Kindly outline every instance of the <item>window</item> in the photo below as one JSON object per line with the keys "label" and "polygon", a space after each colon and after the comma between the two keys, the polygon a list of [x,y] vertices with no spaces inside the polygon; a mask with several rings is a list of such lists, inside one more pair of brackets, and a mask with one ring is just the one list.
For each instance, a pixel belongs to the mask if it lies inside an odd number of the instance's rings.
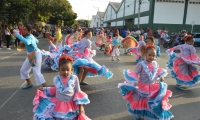
{"label": "window", "polygon": [[195,38],[200,38],[200,34],[197,34],[196,33]]}

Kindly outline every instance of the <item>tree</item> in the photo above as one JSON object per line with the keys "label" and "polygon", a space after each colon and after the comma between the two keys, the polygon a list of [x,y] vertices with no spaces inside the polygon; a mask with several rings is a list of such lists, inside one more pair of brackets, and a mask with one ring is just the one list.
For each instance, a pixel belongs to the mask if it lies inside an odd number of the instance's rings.
{"label": "tree", "polygon": [[87,20],[82,19],[78,20],[79,25],[83,27],[89,27],[89,22],[91,21]]}
{"label": "tree", "polygon": [[32,11],[33,10],[32,3],[31,4],[30,0],[1,0],[0,5],[1,6],[0,9],[0,21],[4,22],[2,23],[14,24],[12,23],[17,23],[24,20],[27,20],[29,15]]}
{"label": "tree", "polygon": [[52,15],[49,20],[49,22],[53,24],[57,24],[61,22],[59,21],[64,21],[64,24],[68,26],[70,26],[74,24],[76,17],[77,19],[77,14],[73,12],[72,7],[68,1],[64,0],[56,0],[53,2],[51,3],[55,5],[54,6],[51,10]]}

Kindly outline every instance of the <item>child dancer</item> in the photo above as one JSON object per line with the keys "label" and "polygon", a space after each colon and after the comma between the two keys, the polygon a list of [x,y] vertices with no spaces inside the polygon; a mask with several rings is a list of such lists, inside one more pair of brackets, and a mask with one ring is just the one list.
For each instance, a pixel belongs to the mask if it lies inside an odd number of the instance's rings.
{"label": "child dancer", "polygon": [[136,55],[136,61],[135,62],[137,63],[144,59],[144,54],[142,57],[140,53],[141,48],[146,46],[146,43],[144,41],[144,37],[142,34],[140,37],[140,41],[138,42],[138,46],[136,47],[132,47],[127,49],[126,52],[130,53],[128,52],[133,53],[137,54]]}
{"label": "child dancer", "polygon": [[163,82],[158,82],[155,80],[159,80],[163,81],[165,76],[167,75],[167,70],[160,68],[159,67],[158,63],[154,60],[156,56],[156,50],[155,46],[146,46],[146,48],[144,52],[146,60],[143,61],[137,64],[137,65],[134,72],[130,70],[124,70],[124,76],[126,81],[123,83],[121,83],[117,86],[122,90],[120,91],[122,94],[124,99],[127,100],[128,104],[127,103],[128,111],[132,114],[136,116],[137,117],[133,120],[139,120],[142,118],[145,120],[168,120],[174,117],[173,116],[172,113],[168,110],[172,107],[171,106],[168,102],[168,97],[172,95],[172,92],[169,90],[167,90],[167,84]]}
{"label": "child dancer", "polygon": [[90,77],[93,76],[104,76],[109,79],[113,76],[113,73],[110,71],[103,65],[102,66],[100,65],[91,58],[96,54],[96,51],[92,50],[92,43],[90,39],[92,38],[92,32],[90,30],[86,30],[84,33],[84,38],[78,43],[77,48],[79,50],[75,51],[75,54],[71,55],[76,59],[73,65],[75,75],[76,74],[78,74],[78,77],[80,81],[81,86],[82,85],[88,85],[88,83],[86,82],[84,82],[86,76]]}
{"label": "child dancer", "polygon": [[113,50],[111,56],[112,54],[112,59],[110,60],[114,61],[114,56],[117,55],[117,58],[115,58],[119,61],[120,61],[119,57],[120,53],[119,49],[121,41],[119,41],[121,40],[115,37],[112,42],[113,48]]}
{"label": "child dancer", "polygon": [[10,46],[11,44],[11,49],[14,49],[15,41],[15,37],[13,33],[12,33],[10,39],[11,39],[10,42],[11,40]]}
{"label": "child dancer", "polygon": [[102,27],[99,34],[102,38],[103,44],[101,45],[99,50],[103,50],[101,49],[106,46],[105,45],[104,43],[106,38],[105,37],[104,29]]}
{"label": "child dancer", "polygon": [[111,46],[112,40],[112,36],[108,36],[108,38],[105,44],[105,50],[104,54],[108,53],[109,55],[111,53],[112,49],[112,44]]}
{"label": "child dancer", "polygon": [[26,36],[26,38],[25,38],[19,34],[16,34],[16,37],[22,41],[26,46],[27,54],[28,52],[27,57],[22,66],[20,70],[21,78],[22,79],[26,79],[27,83],[27,85],[23,86],[23,89],[27,89],[33,86],[32,82],[31,82],[29,74],[31,70],[32,69],[33,69],[33,73],[36,83],[36,85],[41,85],[44,87],[46,86],[46,82],[43,75],[41,73],[42,56],[41,52],[37,46],[37,45],[39,41],[31,34],[32,28],[32,26],[30,25],[25,25],[24,32]]}
{"label": "child dancer", "polygon": [[[185,44],[176,46],[172,48],[167,50],[166,52],[167,52],[170,58],[167,64],[168,69],[170,69],[172,74],[172,78],[175,78],[177,83],[176,88],[178,88],[180,90],[185,90],[185,88],[181,85],[192,86],[198,83],[200,78],[200,75],[197,69],[194,65],[195,64],[200,65],[200,58],[197,56],[196,51],[193,45],[194,44],[194,40],[193,37],[189,36],[188,35],[185,39]],[[180,55],[177,55],[177,54],[173,52],[175,50],[180,50]]]}
{"label": "child dancer", "polygon": [[150,45],[155,46],[156,50],[156,58],[161,56],[160,47],[156,45],[155,44],[155,38],[152,36],[148,37],[147,38],[147,45]]}
{"label": "child dancer", "polygon": [[[70,57],[66,56],[62,56],[59,60],[59,75],[55,76],[53,80],[55,87],[42,87],[38,90],[33,102],[35,106],[34,109],[34,119],[37,120],[46,119],[44,120],[49,120],[54,118],[56,120],[77,120],[79,116],[84,114],[84,111],[83,104],[86,104],[90,103],[87,94],[82,91],[81,91],[78,78],[72,73],[73,69],[72,66],[73,59]],[[85,116],[86,118],[81,120],[88,120],[90,119]]]}

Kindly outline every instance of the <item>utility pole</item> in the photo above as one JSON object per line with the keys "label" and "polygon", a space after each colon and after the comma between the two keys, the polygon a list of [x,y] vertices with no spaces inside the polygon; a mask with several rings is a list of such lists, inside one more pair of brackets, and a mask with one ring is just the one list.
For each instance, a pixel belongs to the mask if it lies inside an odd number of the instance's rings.
{"label": "utility pole", "polygon": [[143,0],[139,0],[138,13],[138,30],[140,27],[140,12],[142,1]]}

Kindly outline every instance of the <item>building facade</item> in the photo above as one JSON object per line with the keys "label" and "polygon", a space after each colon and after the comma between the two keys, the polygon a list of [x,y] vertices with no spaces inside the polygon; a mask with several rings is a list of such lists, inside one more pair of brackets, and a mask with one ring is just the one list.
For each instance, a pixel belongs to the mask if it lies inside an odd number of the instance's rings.
{"label": "building facade", "polygon": [[90,23],[90,28],[94,28],[95,26],[95,17],[97,16],[93,15],[91,20]]}
{"label": "building facade", "polygon": [[[155,30],[159,27],[161,27],[168,28],[170,32],[174,31],[178,31],[182,29],[185,29],[191,32],[192,24],[194,24],[194,27],[193,32],[197,32],[200,31],[200,13],[196,11],[200,11],[200,0],[141,0],[142,2],[140,6],[140,20],[139,18],[140,27],[149,27]],[[138,26],[138,16],[139,0],[122,0],[122,2],[120,3],[116,3],[110,2],[108,5],[103,18],[104,22],[103,26],[105,27],[126,28],[130,29],[137,28]]]}
{"label": "building facade", "polygon": [[92,17],[91,23],[90,24],[90,28],[98,28],[103,27],[103,20],[104,12],[100,12],[98,11],[96,15]]}

